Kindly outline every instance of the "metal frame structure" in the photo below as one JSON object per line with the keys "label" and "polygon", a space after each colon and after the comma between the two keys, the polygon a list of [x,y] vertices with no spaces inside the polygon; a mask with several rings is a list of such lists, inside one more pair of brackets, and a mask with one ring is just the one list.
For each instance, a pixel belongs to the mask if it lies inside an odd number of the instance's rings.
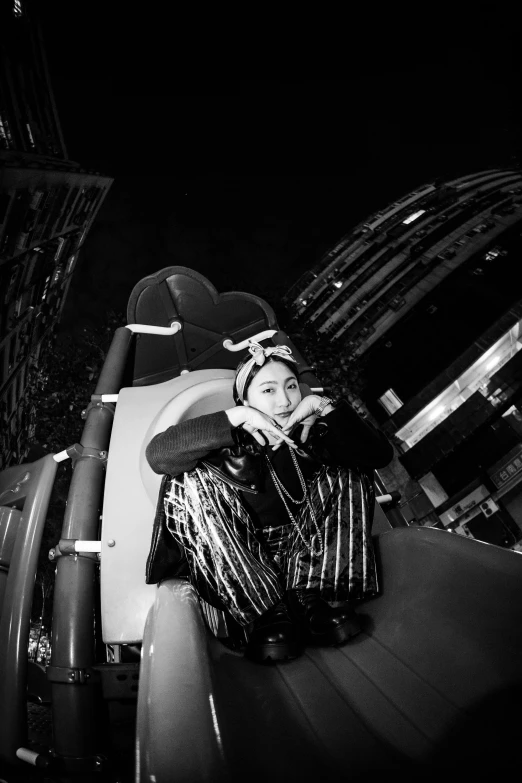
{"label": "metal frame structure", "polygon": [[[133,343],[140,332],[175,335],[180,330],[173,320],[168,327],[149,327],[143,330],[136,323],[117,329],[91,400],[84,414],[85,423],[80,442],[58,455],[49,455],[31,465],[19,465],[0,474],[0,504],[15,508],[18,531],[8,571],[0,627],[0,677],[4,690],[0,703],[0,759],[12,765],[24,760],[37,765],[47,763],[49,759],[25,749],[27,741],[26,689],[28,644],[31,608],[38,555],[48,506],[58,462],[67,457],[72,457],[74,467],[60,541],[50,555],[57,560],[53,611],[51,663],[46,673],[51,685],[54,746],[52,751],[54,763],[66,774],[98,772],[104,764],[98,730],[101,703],[100,668],[96,659],[96,608],[97,602],[96,579],[99,560],[100,516],[105,470],[116,401],[132,356]],[[286,334],[278,330],[272,338],[276,344],[290,344],[301,369],[300,380],[313,388],[318,387],[318,381]],[[394,514],[388,517],[390,527],[406,524]],[[385,493],[386,489],[379,484],[378,489]]]}

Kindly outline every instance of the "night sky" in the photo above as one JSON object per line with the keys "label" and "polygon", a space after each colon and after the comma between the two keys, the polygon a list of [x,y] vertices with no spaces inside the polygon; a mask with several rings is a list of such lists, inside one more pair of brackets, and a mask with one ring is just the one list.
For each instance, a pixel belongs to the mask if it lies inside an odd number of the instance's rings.
{"label": "night sky", "polygon": [[[124,310],[131,288],[141,277],[174,263],[191,267],[206,275],[219,290],[248,290],[269,300],[278,296],[360,219],[434,177],[458,174],[493,165],[509,165],[521,151],[520,61],[515,19],[495,19],[480,11],[457,32],[446,25],[429,41],[426,30],[389,38],[387,48],[377,48],[371,30],[358,36],[359,45],[336,71],[337,79],[240,79],[242,68],[236,67],[237,77],[215,75],[210,56],[199,76],[177,51],[172,60],[156,58],[160,42],[145,32],[137,39],[111,26],[101,32],[101,6],[96,3],[50,4],[42,20],[52,81],[69,157],[116,179],[85,245],[69,297],[64,323],[100,318],[106,308]],[[64,35],[64,25],[75,34]]]}

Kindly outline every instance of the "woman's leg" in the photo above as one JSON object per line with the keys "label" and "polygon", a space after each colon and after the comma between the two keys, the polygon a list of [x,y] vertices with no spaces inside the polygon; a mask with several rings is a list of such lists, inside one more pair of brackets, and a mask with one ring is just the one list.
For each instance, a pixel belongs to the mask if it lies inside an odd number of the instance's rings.
{"label": "woman's leg", "polygon": [[216,594],[229,612],[240,625],[245,625],[254,620],[279,602],[284,594],[281,573],[257,537],[256,531],[247,515],[239,509],[224,509],[216,499],[204,493],[192,499],[181,483],[173,482],[165,498],[165,508],[168,529],[185,551],[195,587],[203,582]]}
{"label": "woman's leg", "polygon": [[311,487],[311,500],[317,519],[320,537],[315,531],[308,508],[304,507],[298,522],[303,537],[308,541],[312,538],[312,552],[304,544],[294,527],[289,542],[286,563],[278,562],[284,570],[287,590],[303,589],[319,591],[322,597],[329,601],[355,600],[375,594],[378,588],[375,560],[371,535],[371,510],[369,506],[367,488],[364,481],[357,472],[338,469],[322,472]]}

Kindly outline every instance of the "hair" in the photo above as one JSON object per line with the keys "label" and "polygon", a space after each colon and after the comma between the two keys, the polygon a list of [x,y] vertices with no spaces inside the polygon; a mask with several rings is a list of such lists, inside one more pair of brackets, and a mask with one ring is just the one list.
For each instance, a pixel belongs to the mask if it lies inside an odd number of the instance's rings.
{"label": "hair", "polygon": [[[259,365],[254,363],[249,374],[244,387],[244,398],[247,398],[248,389],[253,379],[264,366],[271,362],[280,362],[287,366],[298,380],[299,378],[299,373],[297,364],[277,355],[270,355],[262,365]],[[233,398],[236,405],[243,405],[243,402],[239,399],[236,382],[237,376],[242,367],[252,358],[251,355],[247,355],[239,364],[236,370],[236,378],[234,381],[233,392]]]}

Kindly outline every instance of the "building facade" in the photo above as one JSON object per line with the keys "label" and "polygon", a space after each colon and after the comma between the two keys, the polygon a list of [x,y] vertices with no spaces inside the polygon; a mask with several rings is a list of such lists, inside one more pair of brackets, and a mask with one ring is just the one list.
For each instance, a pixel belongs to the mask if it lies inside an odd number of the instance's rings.
{"label": "building facade", "polygon": [[80,250],[112,182],[110,178],[83,169],[80,164],[68,160],[48,74],[43,43],[37,21],[31,13],[32,5],[20,0],[0,3],[0,377],[0,468],[23,460],[25,445],[35,431],[35,411],[27,392],[42,349],[60,318]]}
{"label": "building facade", "polygon": [[311,325],[330,342],[349,365],[355,362],[365,377],[363,404],[395,445],[397,458],[384,473],[385,482],[404,493],[404,513],[409,521],[445,527],[508,547],[522,537],[522,351],[522,292],[518,283],[522,243],[522,173],[520,169],[491,169],[447,180],[426,183],[358,225],[293,286],[286,298],[296,320]]}

